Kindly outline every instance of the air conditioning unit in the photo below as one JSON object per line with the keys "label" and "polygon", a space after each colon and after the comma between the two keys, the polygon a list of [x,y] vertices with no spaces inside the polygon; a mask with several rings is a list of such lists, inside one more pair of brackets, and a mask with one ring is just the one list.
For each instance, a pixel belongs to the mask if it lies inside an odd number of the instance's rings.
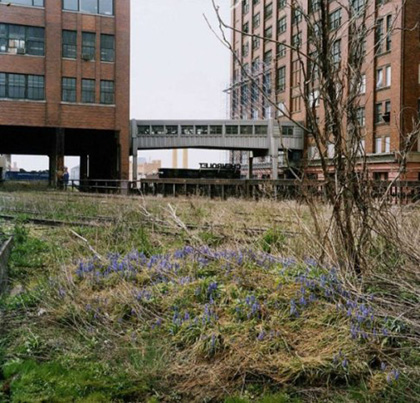
{"label": "air conditioning unit", "polygon": [[383,114],[382,117],[383,121],[387,123],[391,122],[390,121],[391,116],[390,112],[387,112]]}
{"label": "air conditioning unit", "polygon": [[92,55],[88,54],[84,54],[83,53],[82,58],[84,61],[89,61],[93,60],[93,59]]}
{"label": "air conditioning unit", "polygon": [[17,54],[23,54],[21,55],[25,54],[25,48],[19,47],[21,48],[17,48]]}

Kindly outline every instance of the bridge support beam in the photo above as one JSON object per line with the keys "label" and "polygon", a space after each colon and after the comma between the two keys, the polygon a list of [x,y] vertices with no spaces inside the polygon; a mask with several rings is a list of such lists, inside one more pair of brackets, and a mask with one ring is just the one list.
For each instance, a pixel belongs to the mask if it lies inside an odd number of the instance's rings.
{"label": "bridge support beam", "polygon": [[251,151],[249,152],[248,161],[248,168],[247,179],[252,179],[253,175],[253,160],[254,156],[253,151]]}
{"label": "bridge support beam", "polygon": [[57,128],[54,134],[52,147],[51,152],[49,156],[49,186],[56,187],[62,183],[61,178],[64,172],[64,160],[65,138],[65,131],[61,128]]}

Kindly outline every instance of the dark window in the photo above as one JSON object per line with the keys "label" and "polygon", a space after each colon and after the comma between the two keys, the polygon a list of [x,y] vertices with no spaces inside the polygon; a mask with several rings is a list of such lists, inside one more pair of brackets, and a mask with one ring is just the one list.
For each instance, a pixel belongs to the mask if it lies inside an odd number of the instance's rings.
{"label": "dark window", "polygon": [[82,58],[85,60],[95,60],[96,44],[96,35],[95,33],[83,32],[82,35]]}
{"label": "dark window", "polygon": [[27,91],[27,98],[33,100],[42,100],[45,98],[44,93],[45,86],[44,83],[44,76],[32,75],[28,75],[27,80],[28,80]]}
{"label": "dark window", "polygon": [[330,14],[329,17],[329,26],[331,30],[335,30],[339,28],[341,25],[341,9],[338,9]]}
{"label": "dark window", "polygon": [[238,134],[238,126],[228,125],[226,127],[226,134]]}
{"label": "dark window", "polygon": [[4,73],[0,73],[0,98],[5,98],[6,96],[6,74]]}
{"label": "dark window", "polygon": [[222,126],[210,126],[210,134],[222,134]]}
{"label": "dark window", "polygon": [[69,78],[63,77],[62,80],[62,101],[65,102],[76,102],[76,78]]}
{"label": "dark window", "polygon": [[286,4],[286,0],[278,0],[278,8],[281,9],[285,8]]}
{"label": "dark window", "polygon": [[268,127],[266,126],[255,126],[255,134],[267,134],[268,132]]}
{"label": "dark window", "polygon": [[273,13],[273,4],[271,3],[267,5],[266,5],[264,9],[264,18],[267,19],[271,17]]}
{"label": "dark window", "polygon": [[114,14],[113,0],[63,0],[63,10],[76,11],[93,14],[112,15]]}
{"label": "dark window", "polygon": [[7,30],[7,25],[5,24],[0,24],[0,52],[7,52],[8,35]]}
{"label": "dark window", "polygon": [[25,89],[26,85],[25,81],[25,75],[19,74],[8,74],[8,96],[9,98],[18,99],[25,99]]}
{"label": "dark window", "polygon": [[45,53],[45,39],[44,28],[34,27],[26,27],[26,54],[32,55],[43,56]]}
{"label": "dark window", "polygon": [[282,126],[282,135],[285,136],[293,136],[294,132],[294,127],[292,126]]}
{"label": "dark window", "polygon": [[102,82],[101,80],[100,97],[100,102],[103,104],[115,104],[114,86],[114,82],[112,81],[107,81],[103,80]]}
{"label": "dark window", "polygon": [[287,24],[287,22],[286,17],[282,17],[278,22],[278,34],[280,34],[286,32]]}
{"label": "dark window", "polygon": [[115,39],[114,35],[101,34],[101,61],[113,62],[115,59]]}
{"label": "dark window", "polygon": [[208,128],[208,126],[202,126],[198,125],[200,126],[196,126],[196,134],[199,135],[207,135],[209,131]]}
{"label": "dark window", "polygon": [[77,55],[77,33],[78,32],[74,31],[63,30],[62,37],[62,56],[63,58],[67,58],[76,59]]}
{"label": "dark window", "polygon": [[379,103],[375,105],[375,123],[383,123],[382,116],[382,103]]}
{"label": "dark window", "polygon": [[82,102],[85,103],[95,103],[95,80],[91,79],[82,79]]}
{"label": "dark window", "polygon": [[286,68],[285,66],[278,68],[277,77],[277,90],[278,92],[282,92],[285,91],[286,83]]}
{"label": "dark window", "polygon": [[286,47],[284,43],[278,43],[277,48],[277,57],[280,58],[285,57],[286,55]]}

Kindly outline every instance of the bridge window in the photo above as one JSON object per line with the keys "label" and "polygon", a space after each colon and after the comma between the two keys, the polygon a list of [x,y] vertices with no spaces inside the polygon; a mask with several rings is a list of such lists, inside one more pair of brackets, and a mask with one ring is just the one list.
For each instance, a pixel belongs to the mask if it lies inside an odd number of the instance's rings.
{"label": "bridge window", "polygon": [[248,134],[253,134],[253,127],[250,125],[243,125],[241,126],[240,127],[240,133],[243,134],[250,135]]}
{"label": "bridge window", "polygon": [[196,134],[201,135],[207,135],[209,133],[208,126],[196,126]]}
{"label": "bridge window", "polygon": [[238,134],[239,130],[238,131],[238,126],[227,125],[226,128],[226,134]]}
{"label": "bridge window", "polygon": [[151,131],[150,133],[150,126],[141,125],[143,126],[138,126],[138,133],[141,135],[150,135]]}
{"label": "bridge window", "polygon": [[210,126],[210,134],[214,134],[219,135],[217,134],[222,134],[223,130],[222,126]]}
{"label": "bridge window", "polygon": [[268,134],[268,127],[266,126],[255,126],[255,134]]}
{"label": "bridge window", "polygon": [[163,125],[155,125],[157,126],[152,126],[152,131],[151,131],[153,135],[161,135],[165,134],[164,127]]}
{"label": "bridge window", "polygon": [[194,134],[194,127],[189,125],[187,126],[182,126],[181,129],[182,134],[186,135],[190,135]]}
{"label": "bridge window", "polygon": [[166,133],[170,135],[177,135],[178,133],[178,126],[166,126]]}
{"label": "bridge window", "polygon": [[294,128],[293,126],[282,126],[282,135],[287,136],[293,136]]}

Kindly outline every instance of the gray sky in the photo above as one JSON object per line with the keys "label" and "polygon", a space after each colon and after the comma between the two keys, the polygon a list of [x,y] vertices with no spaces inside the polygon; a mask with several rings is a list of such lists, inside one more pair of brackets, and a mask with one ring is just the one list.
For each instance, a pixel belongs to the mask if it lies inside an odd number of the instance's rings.
{"label": "gray sky", "polygon": [[[131,0],[132,39],[131,44],[131,118],[144,119],[223,119],[227,117],[227,98],[223,91],[227,86],[230,76],[229,53],[209,29],[203,17],[204,13],[217,29],[215,14],[210,0]],[[191,150],[189,154],[190,158],[190,167],[197,167],[199,162],[215,162],[225,159],[226,152],[217,151]],[[34,157],[14,156],[12,161],[17,161],[19,167],[27,169],[48,169],[48,159],[44,157]],[[168,151],[140,152],[139,156],[155,159],[162,159],[165,166],[170,166],[172,153]],[[216,0],[226,21],[230,19],[230,0]],[[78,158],[67,158],[66,163],[70,168],[78,164]]]}

